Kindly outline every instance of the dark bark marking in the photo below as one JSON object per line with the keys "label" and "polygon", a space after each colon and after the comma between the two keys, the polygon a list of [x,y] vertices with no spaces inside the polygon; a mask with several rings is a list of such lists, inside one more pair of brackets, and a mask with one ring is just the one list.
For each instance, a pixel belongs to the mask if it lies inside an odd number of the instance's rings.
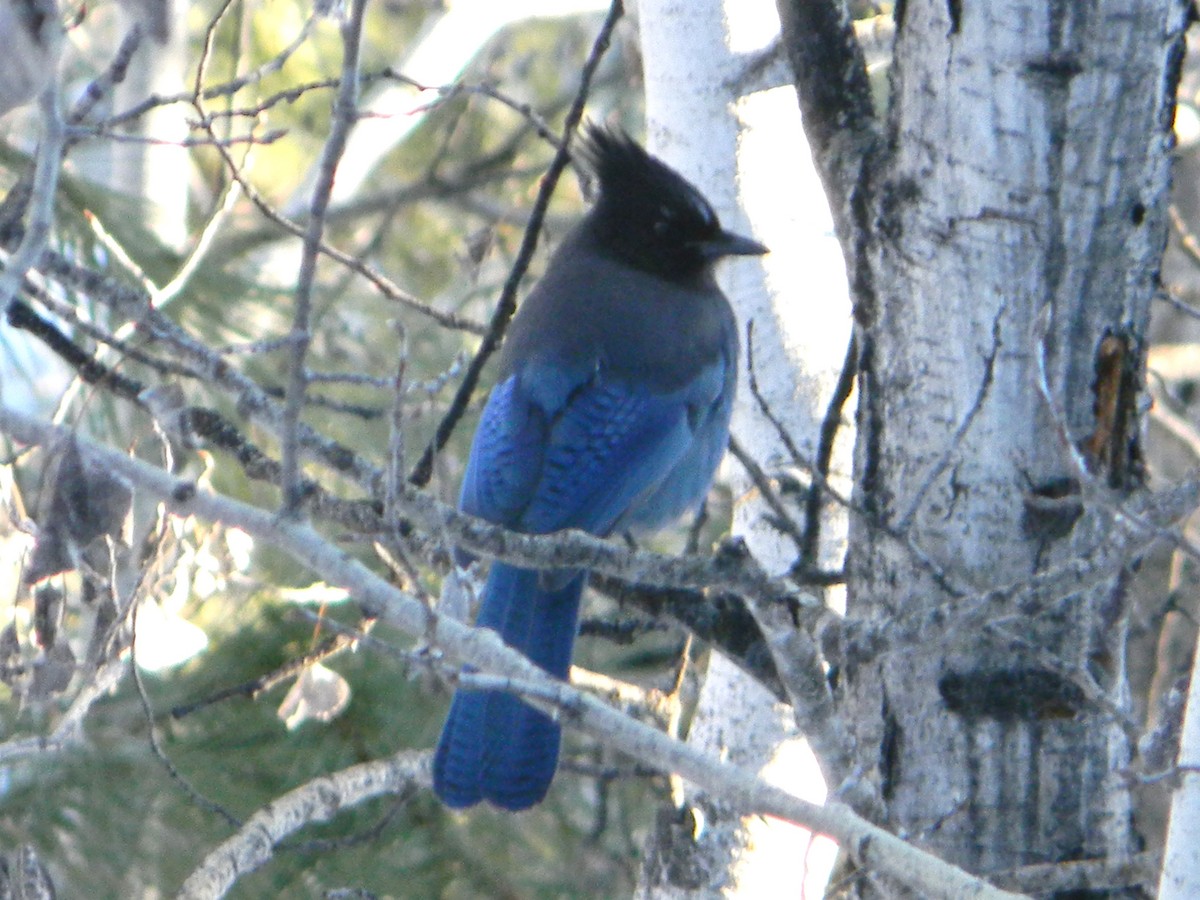
{"label": "dark bark marking", "polygon": [[876,222],[878,235],[891,242],[895,242],[903,236],[902,211],[922,198],[922,191],[918,182],[911,178],[902,178],[887,181],[881,189],[879,203],[879,212]]}
{"label": "dark bark marking", "polygon": [[960,33],[962,10],[962,0],[947,0],[947,11],[950,21],[949,37]]}
{"label": "dark bark marking", "polygon": [[1034,58],[1027,62],[1025,68],[1030,74],[1045,77],[1047,88],[1055,88],[1066,87],[1070,80],[1083,73],[1084,67],[1078,55],[1070,51],[1053,51],[1042,56]]}
{"label": "dark bark marking", "polygon": [[1085,697],[1082,689],[1062,675],[1051,670],[1038,668],[1017,668],[1005,669],[986,668],[964,671],[949,671],[939,679],[938,690],[949,711],[969,720],[988,719],[1004,722],[1027,720],[1072,718],[1085,706]]}
{"label": "dark bark marking", "polygon": [[858,439],[863,449],[863,459],[859,482],[864,511],[871,520],[879,520],[881,511],[877,491],[879,486],[880,450],[882,440],[883,416],[880,407],[880,388],[874,368],[874,345],[871,336],[864,336],[859,361],[862,394],[859,406]]}
{"label": "dark bark marking", "polygon": [[883,799],[890,802],[901,779],[904,750],[903,731],[898,719],[891,711],[885,691],[882,708],[883,730],[881,739],[879,757],[880,779],[880,791]]}

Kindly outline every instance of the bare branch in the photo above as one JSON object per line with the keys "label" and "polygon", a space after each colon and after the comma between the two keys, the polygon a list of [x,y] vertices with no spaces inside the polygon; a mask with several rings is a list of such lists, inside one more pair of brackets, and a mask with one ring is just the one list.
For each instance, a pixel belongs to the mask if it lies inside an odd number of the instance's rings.
{"label": "bare branch", "polygon": [[285,515],[298,515],[303,497],[300,487],[300,442],[298,428],[307,385],[305,363],[312,336],[310,331],[312,294],[316,273],[316,263],[337,168],[346,144],[349,131],[356,119],[358,91],[358,76],[365,0],[351,0],[349,13],[341,27],[343,50],[342,78],[333,110],[330,135],[324,143],[317,182],[313,191],[308,224],[305,233],[295,296],[292,328],[290,336],[290,360],[281,429],[282,509]]}
{"label": "bare branch", "polygon": [[[822,420],[813,465],[814,470],[820,477],[821,482],[827,485],[836,437],[842,425],[843,411],[853,389],[858,367],[858,344],[856,335],[852,334],[838,379]],[[811,569],[816,568],[819,563],[821,515],[825,488],[819,488],[815,482],[806,499],[801,563]]]}
{"label": "bare branch", "polygon": [[1200,651],[1194,657],[1177,765],[1182,774],[1173,793],[1159,894],[1160,900],[1187,900],[1200,894],[1200,862],[1195,851],[1195,837],[1200,827]]}
{"label": "bare branch", "polygon": [[430,755],[426,752],[403,751],[388,759],[359,764],[328,776],[319,777],[277,798],[257,812],[233,835],[208,854],[181,886],[176,900],[210,900],[224,896],[239,878],[254,871],[272,858],[275,847],[287,836],[310,824],[328,821],[344,810],[385,794],[404,794],[416,787],[427,787],[431,784]]}
{"label": "bare branch", "polygon": [[42,92],[39,103],[42,132],[37,157],[28,221],[19,247],[0,275],[0,308],[6,308],[17,294],[23,278],[30,269],[37,265],[50,236],[54,221],[54,205],[63,150],[65,125],[59,101],[60,80],[57,72]]}
{"label": "bare branch", "polygon": [[1076,892],[1083,894],[1090,893],[1101,896],[1121,888],[1141,888],[1145,896],[1152,896],[1162,860],[1161,851],[1147,851],[1127,859],[1087,859],[1067,862],[1029,865],[996,876],[996,881],[1011,889],[1061,896]]}
{"label": "bare branch", "polygon": [[[79,439],[80,449],[91,461],[123,477],[163,503],[176,515],[194,515],[234,526],[285,551],[326,580],[351,592],[368,612],[413,635],[430,634],[449,658],[478,667],[479,671],[529,683],[571,725],[640,760],[678,773],[715,797],[748,814],[763,813],[794,822],[837,839],[857,864],[911,886],[929,898],[1011,900],[1021,896],[995,889],[982,880],[919,849],[864,820],[842,804],[815,805],[767,783],[751,773],[711,757],[625,716],[598,700],[552,678],[518,652],[506,646],[491,629],[471,628],[447,617],[432,617],[426,605],[392,586],[306,525],[210,492],[118,452]],[[0,429],[24,444],[45,444],[64,432],[9,408],[0,407]]]}
{"label": "bare branch", "polygon": [[86,684],[76,695],[68,708],[49,735],[13,739],[0,744],[0,765],[7,765],[21,758],[40,753],[55,753],[67,748],[83,737],[82,723],[93,705],[108,694],[121,681],[128,665],[127,661],[118,657],[110,659],[89,677]]}

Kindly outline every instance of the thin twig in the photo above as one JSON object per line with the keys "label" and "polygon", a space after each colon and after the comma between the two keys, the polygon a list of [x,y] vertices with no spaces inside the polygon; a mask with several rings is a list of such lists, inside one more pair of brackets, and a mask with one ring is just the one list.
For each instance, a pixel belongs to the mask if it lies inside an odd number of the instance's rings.
{"label": "thin twig", "polygon": [[175,719],[184,718],[200,710],[235,697],[254,699],[282,683],[298,676],[311,666],[332,658],[353,647],[358,643],[358,637],[348,633],[338,633],[322,642],[304,655],[288,661],[272,671],[250,681],[218,690],[198,700],[172,707],[169,714]]}
{"label": "thin twig", "polygon": [[156,308],[162,308],[180,295],[204,260],[218,233],[240,196],[240,184],[232,179],[224,188],[220,199],[188,253],[185,259],[168,282],[153,292],[151,301]]}
{"label": "thin twig", "polygon": [[559,138],[541,115],[529,103],[518,100],[490,84],[475,84],[459,83],[437,86],[427,85],[389,68],[382,73],[386,77],[412,87],[421,92],[432,91],[440,94],[439,104],[464,94],[473,94],[496,100],[526,118],[533,127],[537,134],[557,149],[562,145]]}
{"label": "thin twig", "polygon": [[[759,387],[753,361],[752,329],[748,328],[748,376],[749,388],[759,410],[772,426],[780,442],[789,453],[795,465],[809,473],[811,480],[810,490],[821,490],[834,500],[848,509],[866,517],[872,526],[882,534],[894,540],[910,554],[916,563],[926,570],[942,589],[953,597],[973,592],[969,585],[957,582],[950,573],[917,544],[908,533],[899,531],[880,521],[839,492],[817,468],[813,462],[804,457],[784,424],[771,408]],[[802,559],[792,567],[791,576],[802,583],[810,576]]]}
{"label": "thin twig", "polygon": [[419,487],[428,484],[433,472],[434,458],[447,442],[468,406],[486,362],[499,347],[516,307],[516,296],[522,279],[532,258],[551,197],[561,175],[570,159],[570,142],[581,120],[593,77],[609,45],[613,31],[623,12],[623,0],[612,0],[611,6],[582,69],[579,89],[564,122],[563,133],[553,160],[539,185],[538,193],[517,254],[480,346],[467,371],[447,411],[439,423],[434,436],[409,478],[409,482]]}
{"label": "thin twig", "polygon": [[297,515],[303,498],[300,482],[300,441],[298,429],[306,389],[305,364],[311,337],[311,309],[318,254],[335,177],[350,131],[356,120],[358,97],[358,79],[365,0],[351,0],[349,13],[342,24],[343,61],[341,83],[332,111],[330,133],[324,145],[310,207],[309,220],[305,234],[295,294],[293,319],[290,340],[290,360],[281,429],[282,510],[285,515]]}
{"label": "thin twig", "polygon": [[750,453],[732,434],[729,440],[729,450],[742,466],[773,515],[771,521],[772,527],[789,537],[795,545],[799,553],[804,545],[804,535],[799,526],[785,506],[778,492],[771,483],[770,478]]}
{"label": "thin twig", "polygon": [[[197,111],[199,118],[198,125],[208,133],[229,174],[240,186],[242,193],[267,219],[291,234],[306,240],[310,229],[302,227],[274,208],[248,180],[241,167],[233,158],[213,128],[214,117],[206,111],[202,101],[213,96],[226,96],[235,90],[211,92],[202,89],[217,25],[231,3],[227,0],[211,23],[207,31],[192,95],[188,99]],[[448,328],[482,334],[483,326],[467,318],[434,309],[351,255],[319,239],[318,246],[320,252],[368,281],[386,298],[400,303]],[[342,79],[337,79],[339,94],[343,91]],[[248,82],[235,81],[224,87],[243,84]]]}
{"label": "thin twig", "polygon": [[[197,78],[191,92],[168,95],[152,95],[134,106],[108,117],[102,124],[109,128],[127,124],[140,118],[152,110],[162,106],[184,103],[195,106],[197,99],[202,101],[230,97],[247,87],[259,83],[266,77],[279,71],[295,51],[307,41],[319,16],[315,14],[309,16],[292,42],[273,58],[250,72],[219,85],[203,87],[204,76],[216,30],[224,14],[231,5],[227,3],[221,8],[208,25]],[[303,85],[297,85],[276,95],[279,100],[293,100],[310,89],[336,86],[336,79],[326,79]],[[231,115],[227,110],[212,114],[212,118]],[[263,104],[260,112],[270,107]]]}
{"label": "thin twig", "polygon": [[60,318],[70,323],[72,328],[100,343],[112,348],[118,355],[145,365],[164,375],[171,375],[201,380],[202,375],[195,370],[172,360],[157,357],[123,339],[119,332],[115,335],[80,316],[75,306],[54,296],[49,292],[27,281],[23,287],[23,293]]}
{"label": "thin twig", "polygon": [[[280,435],[282,408],[269,391],[228,363],[221,355],[194,337],[150,305],[146,294],[67,259],[59,254],[47,251],[42,257],[43,277],[54,279],[88,294],[94,299],[138,322],[138,327],[151,337],[164,341],[184,357],[214,385],[230,393],[240,412]],[[301,444],[309,454],[340,474],[350,477],[366,490],[373,491],[382,476],[382,471],[351,450],[301,422],[298,427]]]}
{"label": "thin twig", "polygon": [[210,136],[200,137],[186,137],[173,139],[108,131],[102,128],[73,126],[66,129],[65,133],[72,144],[85,140],[103,140],[110,143],[136,144],[148,146],[162,146],[188,148],[197,147],[222,147],[227,148],[240,145],[256,146],[273,144],[289,135],[287,129],[273,129],[259,133],[249,133],[218,138]]}
{"label": "thin twig", "polygon": [[1179,295],[1183,292],[1178,287],[1170,286],[1156,294],[1156,298],[1167,303],[1178,311],[1193,318],[1200,319],[1200,306],[1189,302]]}
{"label": "thin twig", "polygon": [[193,804],[218,816],[230,826],[236,828],[241,826],[242,822],[222,805],[212,800],[200,792],[183,773],[179,771],[162,747],[155,722],[155,715],[139,668],[136,662],[137,606],[136,600],[133,609],[133,631],[130,643],[131,657],[131,670],[138,698],[147,726],[147,735],[152,754],[160,763],[172,781],[176,783]]}
{"label": "thin twig", "polygon": [[1180,245],[1193,264],[1200,265],[1200,241],[1190,228],[1175,204],[1169,204],[1167,210],[1171,225],[1179,239]]}
{"label": "thin twig", "polygon": [[117,85],[123,82],[134,55],[140,45],[143,35],[140,25],[135,23],[126,34],[107,69],[99,76],[89,83],[67,116],[67,124],[74,125],[83,121],[97,104]]}

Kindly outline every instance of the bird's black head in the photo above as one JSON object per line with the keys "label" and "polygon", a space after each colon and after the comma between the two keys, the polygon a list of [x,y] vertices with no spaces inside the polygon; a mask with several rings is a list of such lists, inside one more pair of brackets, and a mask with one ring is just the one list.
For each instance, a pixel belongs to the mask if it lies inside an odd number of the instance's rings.
{"label": "bird's black head", "polygon": [[757,255],[767,252],[767,248],[750,239],[725,231],[705,197],[677,172],[650,154],[623,132],[590,123],[586,126],[579,154],[599,182],[600,196],[590,218],[603,247],[639,269],[675,280],[689,280],[702,276],[716,260],[729,255]]}

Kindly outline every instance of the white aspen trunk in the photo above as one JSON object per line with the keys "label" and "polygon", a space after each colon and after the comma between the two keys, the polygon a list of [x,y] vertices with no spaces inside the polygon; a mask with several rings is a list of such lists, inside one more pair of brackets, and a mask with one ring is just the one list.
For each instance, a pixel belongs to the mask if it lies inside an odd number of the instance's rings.
{"label": "white aspen trunk", "polygon": [[1194,658],[1180,748],[1177,764],[1181,773],[1173,797],[1158,900],[1192,900],[1200,896],[1200,853],[1197,848],[1200,837],[1200,647]]}
{"label": "white aspen trunk", "polygon": [[[886,148],[870,178],[870,296],[856,298],[862,346],[856,480],[849,569],[850,613],[876,622],[875,642],[853,640],[842,650],[839,691],[855,730],[858,767],[876,781],[879,823],[954,862],[986,875],[1033,863],[1127,856],[1137,849],[1128,788],[1119,774],[1132,748],[1118,718],[1129,708],[1124,663],[1127,605],[1124,564],[1015,601],[980,602],[978,594],[1058,571],[1103,546],[1129,524],[1114,510],[1141,497],[1138,390],[1144,370],[1143,340],[1165,240],[1173,105],[1187,4],[1178,0],[1103,0],[1087,4],[1020,0],[983,4],[909,0],[898,25]],[[904,896],[895,887],[859,879],[863,896]]]}
{"label": "white aspen trunk", "polygon": [[[742,360],[745,368],[747,323],[753,322],[755,369],[760,390],[778,418],[810,458],[827,394],[841,367],[850,325],[844,267],[823,195],[806,148],[792,87],[756,91],[747,83],[751,62],[779,36],[778,14],[769,0],[640,0],[639,19],[646,85],[649,146],[705,191],[728,228],[752,233],[773,250],[761,263],[733,263],[722,272],[722,284],[734,304],[742,329]],[[788,893],[820,895],[832,864],[833,844],[800,828],[758,817],[742,819],[687,791],[673,826],[660,828],[649,849],[639,895],[660,898],[691,895],[770,896],[786,884]],[[825,787],[809,746],[797,733],[793,711],[716,652],[711,659],[688,740],[710,752],[755,769],[811,800],[823,800]],[[767,509],[736,462],[728,462],[735,497],[734,530],[768,572],[784,573],[796,562],[797,548],[766,522]],[[768,473],[794,466],[780,445],[774,427],[758,414],[743,373],[733,424],[734,434]]]}

